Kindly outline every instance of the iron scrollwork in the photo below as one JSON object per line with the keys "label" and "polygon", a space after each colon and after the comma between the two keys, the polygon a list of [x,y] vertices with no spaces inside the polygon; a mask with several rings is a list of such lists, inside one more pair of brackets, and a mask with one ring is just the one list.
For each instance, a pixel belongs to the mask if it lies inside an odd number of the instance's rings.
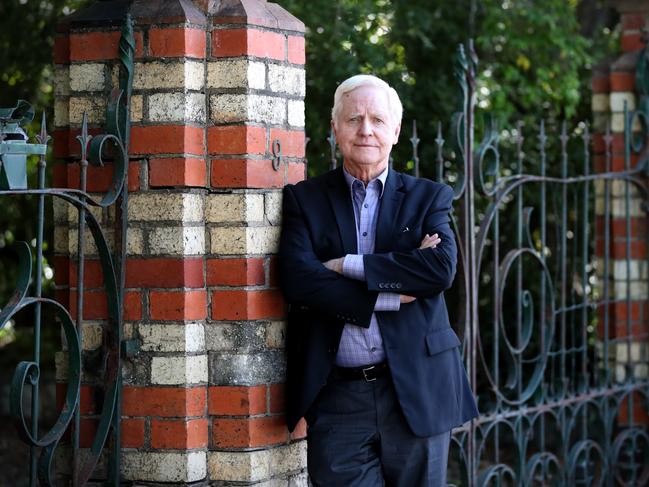
{"label": "iron scrollwork", "polygon": [[[106,133],[94,136],[89,135],[87,118],[84,113],[81,134],[77,137],[81,150],[79,189],[45,187],[46,150],[49,139],[44,115],[37,144],[0,143],[0,156],[19,153],[39,155],[37,188],[30,189],[17,178],[15,166],[3,172],[5,183],[0,190],[0,197],[35,195],[38,199],[37,245],[36,271],[32,272],[30,247],[24,242],[18,243],[19,275],[14,292],[0,312],[0,329],[24,308],[34,308],[34,360],[20,362],[15,370],[11,387],[10,408],[20,436],[31,448],[30,485],[36,485],[36,475],[42,485],[55,485],[55,476],[52,467],[55,452],[66,430],[73,425],[73,485],[85,485],[95,469],[112,429],[113,436],[109,470],[109,484],[119,485],[119,444],[121,379],[120,368],[120,347],[122,340],[122,308],[127,225],[128,177],[128,155],[130,124],[130,98],[132,87],[135,45],[131,18],[127,15],[119,45],[120,86],[111,93],[107,111]],[[104,395],[97,430],[88,453],[82,456],[79,450],[79,404],[83,361],[81,345],[83,337],[84,271],[86,230],[88,230],[96,247],[102,271],[108,314],[102,347]],[[78,213],[76,321],[70,311],[56,301],[42,296],[42,263],[44,208],[45,197],[60,199],[74,207]],[[50,306],[63,329],[67,351],[68,384],[63,407],[54,425],[44,434],[38,434],[39,402],[40,348],[41,309]],[[112,159],[113,175],[110,187],[101,199],[93,198],[86,190],[88,164],[103,166],[107,155]],[[19,127],[34,117],[27,102],[21,102],[16,109],[0,110],[0,122],[4,133],[21,133]],[[105,208],[118,206],[116,250],[112,252],[100,223],[90,209]],[[31,388],[31,425],[27,422],[23,404],[27,386]],[[33,283],[33,296],[29,296],[29,287]]]}

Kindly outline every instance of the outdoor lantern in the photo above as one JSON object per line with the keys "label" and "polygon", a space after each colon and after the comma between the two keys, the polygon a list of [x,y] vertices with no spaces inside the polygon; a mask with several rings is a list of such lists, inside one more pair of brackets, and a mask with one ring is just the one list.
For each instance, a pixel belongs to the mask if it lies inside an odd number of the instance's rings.
{"label": "outdoor lantern", "polygon": [[0,190],[6,190],[27,189],[27,156],[31,154],[45,155],[46,145],[28,143],[28,137],[22,127],[33,120],[34,114],[32,106],[24,100],[19,100],[15,108],[0,108]]}

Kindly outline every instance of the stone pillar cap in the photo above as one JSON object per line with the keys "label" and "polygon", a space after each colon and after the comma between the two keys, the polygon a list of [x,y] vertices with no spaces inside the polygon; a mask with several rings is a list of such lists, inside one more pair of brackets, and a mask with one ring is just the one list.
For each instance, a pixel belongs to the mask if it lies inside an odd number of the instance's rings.
{"label": "stone pillar cap", "polygon": [[[208,14],[212,16],[214,24],[239,24],[254,25],[276,29],[294,31],[303,33],[305,29],[304,23],[292,15],[279,5],[275,3],[270,3],[265,0],[209,0],[206,5]],[[199,0],[203,5],[206,0]]]}

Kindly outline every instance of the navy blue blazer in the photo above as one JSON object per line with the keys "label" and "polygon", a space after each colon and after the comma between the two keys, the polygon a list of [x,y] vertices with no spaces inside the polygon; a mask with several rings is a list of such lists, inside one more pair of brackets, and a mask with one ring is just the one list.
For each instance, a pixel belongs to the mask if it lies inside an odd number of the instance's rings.
{"label": "navy blue blazer", "polygon": [[[476,405],[459,352],[460,341],[450,326],[443,293],[453,283],[457,259],[455,236],[449,225],[453,193],[450,187],[424,179],[419,179],[390,170],[381,201],[376,230],[375,253],[364,256],[366,282],[347,278],[324,267],[321,262],[357,252],[355,222],[350,194],[341,169],[337,168],[321,176],[284,187],[283,197],[283,220],[279,254],[280,283],[289,307],[287,337],[287,423],[291,432],[310,407],[331,372],[345,322],[368,328],[378,292],[386,291],[415,296],[417,301],[401,305],[399,311],[380,312],[376,314],[397,396],[406,420],[415,435],[424,437],[448,431],[478,415]],[[439,235],[442,241],[436,248],[418,249],[425,233]]]}

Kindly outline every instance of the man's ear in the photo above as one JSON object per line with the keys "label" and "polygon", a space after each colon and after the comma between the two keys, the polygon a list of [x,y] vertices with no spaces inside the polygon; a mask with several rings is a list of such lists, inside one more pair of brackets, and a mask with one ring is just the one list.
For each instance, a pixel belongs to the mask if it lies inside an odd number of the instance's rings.
{"label": "man's ear", "polygon": [[399,122],[395,128],[394,136],[393,145],[396,145],[400,134],[401,122]]}

